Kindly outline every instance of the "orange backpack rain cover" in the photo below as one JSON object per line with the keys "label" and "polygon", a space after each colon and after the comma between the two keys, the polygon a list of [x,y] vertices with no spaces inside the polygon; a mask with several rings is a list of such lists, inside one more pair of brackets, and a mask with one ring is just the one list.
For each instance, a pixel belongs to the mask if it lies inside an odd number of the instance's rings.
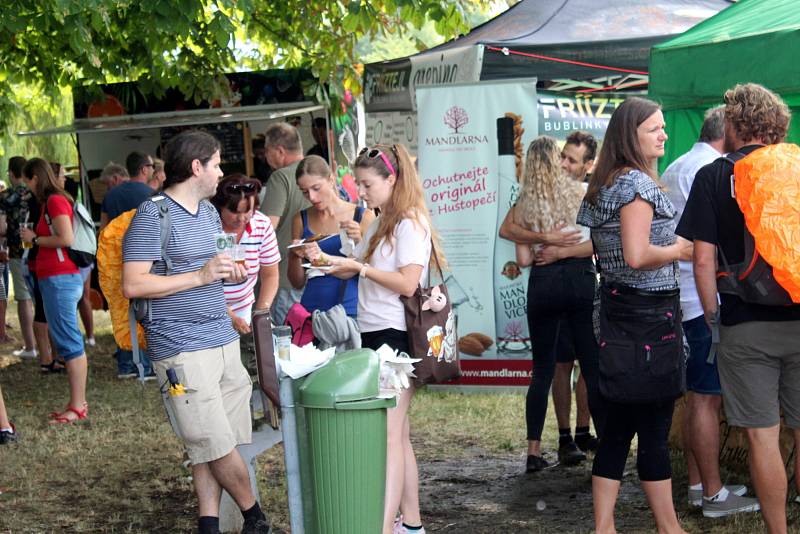
{"label": "orange backpack rain cover", "polygon": [[[118,346],[125,350],[132,350],[128,315],[129,301],[122,293],[122,276],[123,258],[122,247],[125,234],[137,209],[132,209],[113,219],[100,233],[98,241],[97,257],[99,284],[108,303],[114,336]],[[145,348],[146,344],[144,332],[141,326],[137,324],[138,339],[140,347]]]}
{"label": "orange backpack rain cover", "polygon": [[757,251],[772,268],[775,280],[787,291],[794,303],[800,303],[800,147],[794,144],[782,143],[757,149],[735,164],[735,197],[744,217],[746,225],[754,239]]}

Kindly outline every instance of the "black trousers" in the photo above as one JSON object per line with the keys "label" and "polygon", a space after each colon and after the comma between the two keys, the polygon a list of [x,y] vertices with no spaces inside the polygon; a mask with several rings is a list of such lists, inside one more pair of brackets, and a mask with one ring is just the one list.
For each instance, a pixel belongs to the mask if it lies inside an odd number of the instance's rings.
{"label": "black trousers", "polygon": [[[598,346],[593,332],[592,315],[596,278],[594,267],[590,258],[563,260],[546,266],[532,267],[528,287],[528,322],[533,348],[533,377],[526,396],[527,440],[540,440],[546,415],[549,394],[554,374],[559,335],[570,335],[587,387],[590,412],[598,433],[602,433],[605,419],[604,402],[599,395],[598,382]],[[566,321],[570,328],[559,331],[560,321]]]}

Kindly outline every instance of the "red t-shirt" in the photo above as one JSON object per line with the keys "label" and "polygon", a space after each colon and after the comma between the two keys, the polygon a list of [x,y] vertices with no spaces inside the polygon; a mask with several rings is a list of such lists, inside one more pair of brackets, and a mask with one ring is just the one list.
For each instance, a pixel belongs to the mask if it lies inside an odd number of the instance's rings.
{"label": "red t-shirt", "polygon": [[[69,274],[78,274],[79,270],[67,253],[67,248],[61,248],[62,260],[58,256],[58,249],[39,246],[34,268],[37,279],[41,279],[56,275]],[[58,194],[53,194],[48,199],[46,205],[46,211],[52,222],[59,216],[67,215],[72,225],[73,209],[71,203],[64,197]],[[37,237],[44,237],[52,235],[44,217],[45,209],[42,213],[35,229]]]}

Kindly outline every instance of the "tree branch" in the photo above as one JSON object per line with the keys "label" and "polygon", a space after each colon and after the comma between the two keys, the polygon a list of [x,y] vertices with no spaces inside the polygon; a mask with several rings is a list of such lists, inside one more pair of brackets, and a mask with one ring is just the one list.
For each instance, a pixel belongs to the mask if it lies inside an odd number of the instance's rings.
{"label": "tree branch", "polygon": [[319,59],[323,57],[318,53],[309,51],[306,47],[271,27],[264,21],[256,16],[251,14],[250,19],[259,25],[269,33],[290,44],[301,51],[308,56]]}

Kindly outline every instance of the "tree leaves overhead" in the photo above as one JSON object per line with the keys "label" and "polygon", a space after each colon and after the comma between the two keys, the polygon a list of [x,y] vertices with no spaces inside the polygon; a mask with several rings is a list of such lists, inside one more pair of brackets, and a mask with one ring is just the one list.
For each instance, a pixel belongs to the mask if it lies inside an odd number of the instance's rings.
{"label": "tree leaves overhead", "polygon": [[357,93],[360,84],[355,49],[358,38],[400,34],[434,20],[436,31],[447,38],[467,31],[465,9],[489,4],[487,0],[60,0],[6,0],[0,18],[0,126],[7,126],[6,118],[15,108],[14,87],[22,84],[39,87],[51,98],[59,98],[62,87],[136,80],[157,96],[172,86],[197,99],[218,97],[223,85],[218,83],[221,73],[235,70],[277,67],[306,67],[333,92],[348,89]]}

